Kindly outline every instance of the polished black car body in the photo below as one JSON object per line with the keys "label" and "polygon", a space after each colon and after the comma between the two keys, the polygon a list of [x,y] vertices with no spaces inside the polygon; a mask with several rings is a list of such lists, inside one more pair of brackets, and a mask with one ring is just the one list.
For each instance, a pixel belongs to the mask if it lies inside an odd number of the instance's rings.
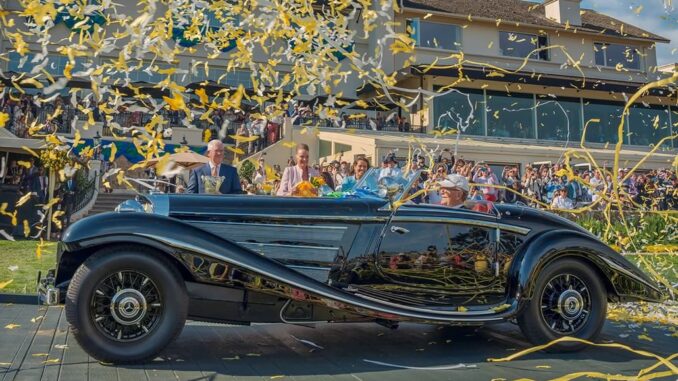
{"label": "polished black car body", "polygon": [[[110,361],[134,361],[154,355],[161,347],[126,355],[116,349],[137,346],[162,325],[175,291],[179,301],[186,297],[186,311],[173,312],[189,319],[244,324],[255,322],[279,322],[301,324],[328,322],[373,321],[393,327],[403,321],[443,324],[475,325],[524,319],[523,332],[534,322],[526,317],[531,304],[543,311],[536,315],[546,328],[543,334],[526,333],[534,342],[567,335],[590,339],[598,333],[603,322],[590,322],[593,308],[604,319],[606,301],[659,300],[663,297],[655,283],[620,255],[579,226],[556,215],[521,206],[496,205],[491,214],[432,205],[405,204],[396,209],[385,199],[288,198],[238,195],[159,195],[139,196],[121,205],[117,212],[98,215],[77,222],[68,229],[58,247],[58,268],[42,281],[42,295],[52,303],[66,299],[71,324],[88,326],[87,335],[99,334],[115,348],[103,350],[101,342],[83,346],[95,357]],[[161,275],[152,276],[134,266],[134,253],[158,262],[159,267],[170,267],[177,281],[168,292]],[[72,280],[77,272],[94,271],[122,251],[131,258],[109,273],[105,271],[85,291],[86,273],[81,274],[75,287]],[[545,270],[549,279],[539,278]],[[560,267],[573,271],[559,272]]]}

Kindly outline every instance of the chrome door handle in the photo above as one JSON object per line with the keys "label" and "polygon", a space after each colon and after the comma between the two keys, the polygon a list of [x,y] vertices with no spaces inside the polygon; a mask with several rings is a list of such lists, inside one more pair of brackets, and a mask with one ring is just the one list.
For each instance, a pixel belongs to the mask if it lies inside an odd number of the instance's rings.
{"label": "chrome door handle", "polygon": [[390,230],[392,233],[405,234],[410,232],[409,230],[402,227],[396,226],[391,226]]}

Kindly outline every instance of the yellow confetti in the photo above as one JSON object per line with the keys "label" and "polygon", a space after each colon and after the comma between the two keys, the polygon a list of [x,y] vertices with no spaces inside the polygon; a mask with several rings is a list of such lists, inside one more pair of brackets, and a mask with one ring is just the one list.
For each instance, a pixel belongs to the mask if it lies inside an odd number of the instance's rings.
{"label": "yellow confetti", "polygon": [[1,128],[5,127],[7,120],[8,122],[10,118],[9,114],[1,112],[0,113],[0,128]]}
{"label": "yellow confetti", "polygon": [[29,199],[30,200],[33,195],[33,194],[31,191],[20,198],[17,202],[15,206],[18,208],[19,207],[26,203]]}
{"label": "yellow confetti", "polygon": [[467,308],[463,306],[459,306],[458,309],[459,312],[467,312],[468,310]]}
{"label": "yellow confetti", "polygon": [[17,324],[11,323],[7,325],[3,328],[11,330],[17,328],[21,327],[22,326]]}
{"label": "yellow confetti", "polygon": [[0,289],[4,289],[5,288],[14,281],[12,280],[14,279],[10,279],[10,280],[2,282],[0,282]]}
{"label": "yellow confetti", "polygon": [[115,161],[115,157],[117,152],[117,147],[115,143],[111,143],[110,150],[109,160],[111,163]]}

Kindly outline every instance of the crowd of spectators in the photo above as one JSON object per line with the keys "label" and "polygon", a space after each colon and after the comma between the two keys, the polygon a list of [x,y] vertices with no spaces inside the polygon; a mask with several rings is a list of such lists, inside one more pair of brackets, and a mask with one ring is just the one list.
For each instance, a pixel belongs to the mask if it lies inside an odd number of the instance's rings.
{"label": "crowd of spectators", "polygon": [[453,173],[466,177],[473,185],[468,198],[502,203],[521,203],[535,207],[550,207],[556,209],[572,209],[586,206],[593,203],[596,208],[603,208],[613,192],[613,181],[620,183],[620,200],[627,209],[642,208],[658,210],[678,209],[678,179],[675,172],[669,169],[638,171],[628,176],[629,170],[625,168],[619,170],[614,180],[609,170],[603,169],[573,169],[569,172],[563,163],[531,165],[526,165],[522,174],[519,166],[512,165],[504,166],[501,173],[496,173],[488,163],[467,161],[449,157],[449,151],[443,153],[433,167],[431,175],[435,178],[442,178]]}
{"label": "crowd of spectators", "polygon": [[[618,181],[620,186],[621,201],[626,209],[642,208],[657,210],[672,210],[678,208],[678,179],[674,171],[667,169],[638,171],[628,176],[629,169],[620,169],[615,180],[608,169],[573,169],[569,176],[563,163],[531,165],[525,166],[523,174],[518,166],[503,166],[502,173],[495,173],[491,164],[455,158],[446,148],[430,165],[424,156],[416,156],[409,161],[410,170],[422,170],[422,186],[442,181],[450,174],[462,175],[472,184],[468,199],[490,201],[500,203],[520,203],[538,208],[573,209],[593,204],[595,209],[603,208],[611,197],[613,190],[613,181]],[[359,158],[352,163],[342,159],[313,165],[331,189],[341,190],[355,182],[356,172],[363,173],[370,167],[369,160]],[[279,165],[268,167],[263,157],[258,160],[258,166],[252,182],[241,178],[243,189],[252,194],[275,194],[282,171]],[[399,162],[392,153],[386,157],[382,164],[383,168],[393,171],[406,171],[405,163]],[[433,185],[422,201],[430,203],[438,203],[440,196]],[[290,157],[286,166],[295,166],[294,158]]]}

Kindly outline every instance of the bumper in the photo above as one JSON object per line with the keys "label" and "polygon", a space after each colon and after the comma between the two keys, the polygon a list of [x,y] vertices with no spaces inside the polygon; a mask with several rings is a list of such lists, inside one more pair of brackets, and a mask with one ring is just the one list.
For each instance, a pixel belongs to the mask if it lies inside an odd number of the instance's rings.
{"label": "bumper", "polygon": [[47,305],[58,305],[60,301],[60,290],[55,286],[54,281],[55,269],[49,270],[44,278],[41,278],[41,274],[38,272],[37,292],[39,297],[40,304]]}

